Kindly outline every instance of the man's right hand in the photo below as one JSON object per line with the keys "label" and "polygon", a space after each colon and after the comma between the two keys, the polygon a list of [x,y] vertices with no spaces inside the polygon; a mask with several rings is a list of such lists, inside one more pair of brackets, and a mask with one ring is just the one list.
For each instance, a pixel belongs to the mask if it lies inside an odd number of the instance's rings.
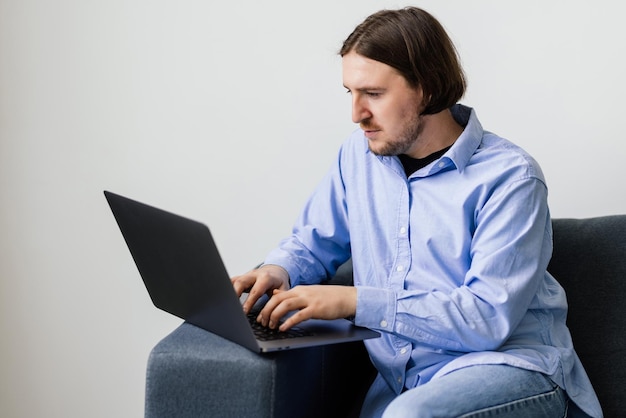
{"label": "man's right hand", "polygon": [[260,267],[242,275],[231,278],[231,281],[238,296],[241,296],[244,292],[248,291],[249,295],[243,305],[244,312],[247,314],[251,309],[259,298],[266,294],[270,296],[275,289],[282,290],[289,290],[289,275],[285,269],[279,266],[268,264]]}

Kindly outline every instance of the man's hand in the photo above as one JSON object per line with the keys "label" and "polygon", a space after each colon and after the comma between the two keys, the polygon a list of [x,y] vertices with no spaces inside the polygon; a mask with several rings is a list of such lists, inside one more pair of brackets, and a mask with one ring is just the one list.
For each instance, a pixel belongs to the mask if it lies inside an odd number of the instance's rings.
{"label": "man's hand", "polygon": [[271,328],[275,328],[281,318],[291,311],[297,311],[283,322],[278,330],[284,331],[307,319],[331,319],[344,318],[355,315],[356,309],[357,292],[355,287],[349,286],[325,285],[304,285],[295,287],[286,291],[278,289],[273,291],[272,296],[260,313],[258,319],[260,323]]}
{"label": "man's hand", "polygon": [[242,275],[231,278],[232,283],[238,296],[241,296],[244,291],[249,291],[249,295],[243,306],[244,312],[247,314],[259,298],[265,294],[272,295],[272,291],[277,290],[283,291],[289,289],[289,275],[286,270],[279,266],[275,265],[264,265],[259,268]]}

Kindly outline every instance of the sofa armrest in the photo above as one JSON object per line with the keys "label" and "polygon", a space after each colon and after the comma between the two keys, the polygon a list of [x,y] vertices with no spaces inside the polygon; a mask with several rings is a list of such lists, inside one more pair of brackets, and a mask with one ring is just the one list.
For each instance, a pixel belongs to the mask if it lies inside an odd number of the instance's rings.
{"label": "sofa armrest", "polygon": [[267,354],[258,354],[185,322],[156,345],[149,356],[146,383],[145,416],[149,418],[164,417],[196,417],[209,416],[232,417],[255,417],[357,416],[366,391],[374,376],[372,367],[362,342],[348,343],[279,352]]}

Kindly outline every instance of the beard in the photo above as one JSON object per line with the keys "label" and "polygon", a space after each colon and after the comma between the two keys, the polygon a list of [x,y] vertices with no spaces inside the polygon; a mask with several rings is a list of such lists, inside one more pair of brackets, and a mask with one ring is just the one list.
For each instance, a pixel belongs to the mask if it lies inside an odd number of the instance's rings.
{"label": "beard", "polygon": [[[368,140],[368,146],[371,152],[379,156],[395,156],[406,153],[418,140],[423,128],[422,116],[417,113],[407,121],[401,134],[396,139],[386,138],[381,138],[374,144],[372,140]],[[369,119],[361,122],[361,128],[364,130],[377,130],[380,128],[371,124]],[[374,147],[377,143],[379,147]]]}

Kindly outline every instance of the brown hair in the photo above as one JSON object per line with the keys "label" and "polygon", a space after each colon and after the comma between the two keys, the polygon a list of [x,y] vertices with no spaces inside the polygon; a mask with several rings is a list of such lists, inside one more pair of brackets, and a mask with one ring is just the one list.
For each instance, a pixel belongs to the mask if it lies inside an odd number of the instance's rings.
{"label": "brown hair", "polygon": [[466,79],[455,48],[442,25],[429,13],[416,7],[409,7],[397,10],[382,10],[367,17],[349,36],[344,42],[339,54],[343,56],[352,51],[366,57],[386,64],[394,68],[402,74],[411,86],[422,88],[425,97],[428,101],[422,114],[435,114],[454,105],[464,94],[466,86]]}

